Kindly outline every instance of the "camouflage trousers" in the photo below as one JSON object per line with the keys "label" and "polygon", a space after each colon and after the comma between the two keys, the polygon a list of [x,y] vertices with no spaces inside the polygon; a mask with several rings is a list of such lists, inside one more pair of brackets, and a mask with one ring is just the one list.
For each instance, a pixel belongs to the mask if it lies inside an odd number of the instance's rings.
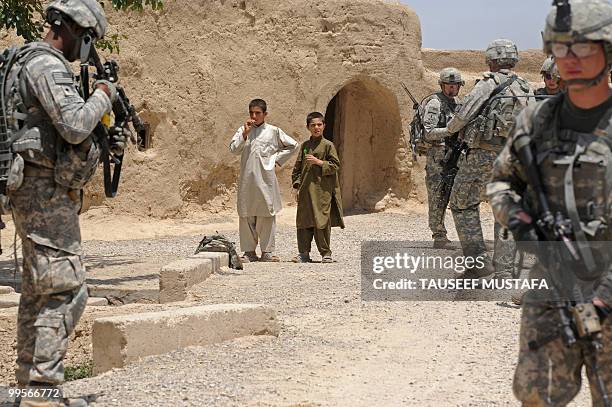
{"label": "camouflage trousers", "polygon": [[510,278],[515,269],[515,259],[517,252],[517,248],[516,243],[513,238],[512,233],[504,229],[497,221],[494,226],[494,251],[493,264],[495,268],[496,275],[503,277]]}
{"label": "camouflage trousers", "polygon": [[[559,321],[558,310],[544,304],[524,302],[521,319],[520,346],[518,365],[515,372],[513,388],[515,396],[521,401],[523,407],[539,407],[566,406],[581,390],[582,369],[585,365],[592,399],[592,407],[604,407],[603,401],[593,370],[593,354],[586,343],[579,342],[568,349],[559,337],[535,350],[530,350],[528,346],[529,341],[539,340],[558,330]],[[603,351],[597,353],[597,369],[606,387],[609,397],[612,392],[612,319],[608,318],[603,325]]]}
{"label": "camouflage trousers", "polygon": [[[486,200],[486,186],[491,176],[494,162],[497,156],[497,152],[480,149],[470,149],[467,155],[462,155],[459,161],[459,168],[450,197],[450,205],[459,239],[465,256],[478,256],[484,254],[486,250],[480,218],[479,204]],[[511,236],[506,239],[500,225],[495,224],[494,233],[494,256],[493,263],[495,267],[496,274],[502,276],[512,272],[514,264],[514,259],[516,252],[516,246]]]}
{"label": "camouflage trousers", "polygon": [[85,282],[85,270],[81,260],[80,233],[78,215],[80,204],[69,197],[67,188],[56,187],[52,178],[25,177],[23,185],[17,191],[10,194],[13,216],[17,231],[22,241],[23,259],[22,293],[18,311],[17,344],[17,382],[26,386],[31,380],[55,385],[64,382],[63,360],[67,349],[69,336],[73,331],[85,308],[88,296]]}
{"label": "camouflage trousers", "polygon": [[440,187],[442,180],[442,167],[441,163],[445,155],[445,146],[434,146],[429,149],[427,153],[426,176],[426,184],[428,195],[428,213],[429,227],[432,232],[433,240],[446,238],[447,232],[444,222],[446,210],[448,203],[448,197],[445,202],[440,202],[444,199],[441,192]]}
{"label": "camouflage trousers", "polygon": [[480,149],[470,149],[467,154],[461,156],[458,164],[459,168],[454,183],[450,198],[450,205],[458,235],[465,256],[475,256],[483,254],[486,250],[480,218],[479,205],[486,200],[485,190],[492,173],[493,164],[497,156],[496,152]]}

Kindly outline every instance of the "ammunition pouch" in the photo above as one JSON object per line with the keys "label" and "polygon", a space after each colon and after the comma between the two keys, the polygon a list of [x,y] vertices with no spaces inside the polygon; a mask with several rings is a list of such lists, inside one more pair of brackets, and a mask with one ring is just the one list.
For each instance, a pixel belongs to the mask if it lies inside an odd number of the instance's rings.
{"label": "ammunition pouch", "polygon": [[479,115],[468,124],[464,132],[463,140],[467,144],[468,148],[479,148],[483,130],[484,132],[484,126],[486,123],[486,116]]}
{"label": "ammunition pouch", "polygon": [[87,159],[83,161],[75,150],[76,146],[66,145],[57,154],[54,172],[54,178],[56,183],[69,189],[77,190],[82,189],[87,182],[92,178],[99,162],[100,156],[100,150],[96,144],[93,142],[87,155]]}
{"label": "ammunition pouch", "polygon": [[600,333],[602,330],[601,323],[595,306],[591,303],[579,303],[572,310],[572,312],[579,338],[583,338]]}

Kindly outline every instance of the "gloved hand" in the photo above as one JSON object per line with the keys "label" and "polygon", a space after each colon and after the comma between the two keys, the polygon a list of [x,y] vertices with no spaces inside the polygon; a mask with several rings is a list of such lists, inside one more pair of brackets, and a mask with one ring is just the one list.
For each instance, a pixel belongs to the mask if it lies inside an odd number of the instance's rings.
{"label": "gloved hand", "polygon": [[539,241],[534,222],[531,216],[526,212],[522,210],[519,210],[510,216],[508,223],[508,228],[512,233],[513,237],[517,244],[517,249],[524,252],[534,254],[538,254],[538,247],[537,242]]}
{"label": "gloved hand", "polygon": [[100,89],[104,91],[110,99],[112,105],[116,100],[117,98],[117,93],[116,86],[112,83],[110,81],[104,80],[98,80],[94,82],[94,89]]}
{"label": "gloved hand", "polygon": [[531,216],[526,212],[522,210],[518,210],[511,215],[508,224],[508,228],[512,233],[515,241],[521,241],[534,242],[539,240],[535,229],[535,225]]}
{"label": "gloved hand", "polygon": [[127,145],[127,137],[126,133],[127,133],[126,129],[118,126],[114,126],[109,129],[110,140],[109,144],[110,152],[117,156],[122,156]]}

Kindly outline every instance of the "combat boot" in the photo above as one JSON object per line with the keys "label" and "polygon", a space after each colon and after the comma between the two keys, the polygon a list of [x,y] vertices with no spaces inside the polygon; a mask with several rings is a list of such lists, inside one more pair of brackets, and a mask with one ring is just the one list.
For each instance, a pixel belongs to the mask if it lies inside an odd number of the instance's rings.
{"label": "combat boot", "polygon": [[450,240],[446,237],[446,236],[438,238],[434,238],[433,248],[436,249],[450,249],[454,248],[452,241]]}
{"label": "combat boot", "polygon": [[485,277],[489,276],[495,273],[495,268],[489,256],[487,255],[482,255],[473,257],[476,258],[480,257],[483,258],[483,267],[479,267],[475,266],[468,268],[460,278],[465,279],[481,279]]}
{"label": "combat boot", "polygon": [[514,278],[512,274],[512,273],[505,271],[496,271],[493,275],[493,277],[492,278],[499,281],[509,280]]}

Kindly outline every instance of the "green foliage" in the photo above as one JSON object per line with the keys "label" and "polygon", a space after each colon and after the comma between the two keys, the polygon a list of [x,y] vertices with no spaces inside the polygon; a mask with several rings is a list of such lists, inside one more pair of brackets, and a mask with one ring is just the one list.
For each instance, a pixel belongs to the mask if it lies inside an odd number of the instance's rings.
{"label": "green foliage", "polygon": [[16,30],[17,34],[22,37],[27,41],[32,41],[40,37],[43,29],[38,17],[43,14],[43,6],[40,0],[3,0],[0,4],[0,29],[12,30]]}
{"label": "green foliage", "polygon": [[119,44],[119,39],[127,39],[128,37],[124,35],[116,34],[110,34],[112,35],[107,34],[103,40],[98,40],[96,43],[96,49],[101,50],[106,50],[111,53],[115,52],[119,53],[120,49]]}
{"label": "green foliage", "polygon": [[86,378],[93,377],[93,361],[88,361],[88,362],[75,366],[66,366],[65,369],[65,374],[64,372],[66,382],[71,381],[78,380]]}
{"label": "green foliage", "polygon": [[[6,29],[7,31],[15,30],[18,36],[22,37],[28,42],[34,41],[40,38],[43,32],[44,18],[44,8],[49,0],[2,0],[0,3],[0,30]],[[163,0],[97,0],[104,7],[110,5],[114,10],[133,11],[143,11],[145,7],[150,7],[154,10],[161,10],[163,7]],[[104,40],[98,42],[98,48],[112,52],[119,51],[119,40],[127,38],[119,34],[112,34],[107,36]]]}

